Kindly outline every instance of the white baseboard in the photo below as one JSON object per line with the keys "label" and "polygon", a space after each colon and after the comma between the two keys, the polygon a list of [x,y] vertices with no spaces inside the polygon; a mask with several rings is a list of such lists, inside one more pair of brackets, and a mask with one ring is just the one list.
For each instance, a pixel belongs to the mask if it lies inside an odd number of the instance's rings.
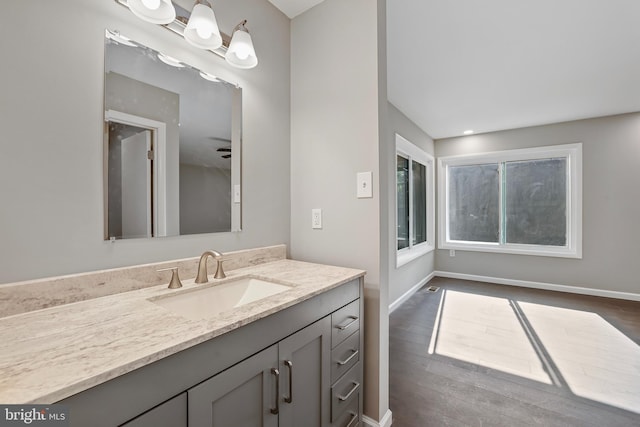
{"label": "white baseboard", "polygon": [[378,422],[367,416],[363,414],[362,420],[366,427],[390,427],[392,424],[392,412],[388,409],[385,414],[379,422]]}
{"label": "white baseboard", "polygon": [[406,301],[416,292],[423,286],[427,283],[435,276],[435,272],[433,272],[421,280],[415,285],[413,286],[401,296],[396,300],[392,302],[389,306],[389,315],[402,304]]}
{"label": "white baseboard", "polygon": [[435,271],[433,275],[440,277],[469,280],[530,288],[556,291],[595,296],[613,298],[636,301],[640,301],[640,294],[581,287],[520,280],[508,279],[492,277],[442,271]]}

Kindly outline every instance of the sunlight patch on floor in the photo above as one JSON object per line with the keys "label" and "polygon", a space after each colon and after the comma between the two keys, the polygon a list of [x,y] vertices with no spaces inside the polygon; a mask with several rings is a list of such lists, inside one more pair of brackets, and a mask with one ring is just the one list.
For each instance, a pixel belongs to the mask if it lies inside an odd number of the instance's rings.
{"label": "sunlight patch on floor", "polygon": [[534,348],[507,299],[453,291],[444,291],[440,314],[436,328],[435,353],[549,384],[552,382]]}
{"label": "sunlight patch on floor", "polygon": [[559,372],[573,393],[579,396],[638,413],[640,413],[640,347],[629,338],[597,314],[593,313],[530,303],[518,302],[521,308]]}

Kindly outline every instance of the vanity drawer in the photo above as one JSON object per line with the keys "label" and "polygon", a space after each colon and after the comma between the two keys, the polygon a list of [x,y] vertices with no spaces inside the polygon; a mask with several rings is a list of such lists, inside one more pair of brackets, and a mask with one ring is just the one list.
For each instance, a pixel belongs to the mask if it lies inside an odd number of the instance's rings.
{"label": "vanity drawer", "polygon": [[343,413],[336,417],[335,421],[332,423],[332,427],[360,427],[360,422],[359,418],[360,410],[359,406],[360,402],[359,395],[359,390],[357,393],[358,395],[352,400],[349,403],[344,409]]}
{"label": "vanity drawer", "polygon": [[361,375],[360,362],[358,362],[339,380],[331,387],[331,418],[332,422],[338,419],[350,406],[354,400],[359,401],[359,397],[362,387],[362,380]]}
{"label": "vanity drawer", "polygon": [[360,300],[358,299],[340,309],[332,314],[332,348],[334,348],[348,337],[360,327]]}
{"label": "vanity drawer", "polygon": [[334,349],[332,351],[331,380],[332,384],[360,360],[360,330],[356,331]]}

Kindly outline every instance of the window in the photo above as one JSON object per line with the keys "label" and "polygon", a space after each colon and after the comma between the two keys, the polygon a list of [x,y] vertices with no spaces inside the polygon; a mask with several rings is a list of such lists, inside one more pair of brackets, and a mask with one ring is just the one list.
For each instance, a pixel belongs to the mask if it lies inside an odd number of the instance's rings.
{"label": "window", "polygon": [[439,159],[439,177],[440,235],[439,248],[581,258],[581,143],[470,155],[443,157]]}
{"label": "window", "polygon": [[396,184],[397,192],[396,196],[397,216],[397,254],[396,265],[399,267],[420,256],[434,249],[435,245],[435,175],[434,158],[396,133]]}

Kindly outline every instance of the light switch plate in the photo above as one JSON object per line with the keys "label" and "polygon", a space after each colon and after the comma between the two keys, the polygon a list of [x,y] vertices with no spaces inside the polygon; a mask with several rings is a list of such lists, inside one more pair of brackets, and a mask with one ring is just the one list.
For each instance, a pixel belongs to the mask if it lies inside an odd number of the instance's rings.
{"label": "light switch plate", "polygon": [[320,209],[312,209],[312,229],[322,229],[322,210]]}
{"label": "light switch plate", "polygon": [[234,192],[233,199],[234,203],[239,204],[241,201],[241,191],[240,186],[241,185],[238,184],[234,185]]}
{"label": "light switch plate", "polygon": [[372,187],[372,172],[361,172],[357,174],[357,198],[373,198]]}

